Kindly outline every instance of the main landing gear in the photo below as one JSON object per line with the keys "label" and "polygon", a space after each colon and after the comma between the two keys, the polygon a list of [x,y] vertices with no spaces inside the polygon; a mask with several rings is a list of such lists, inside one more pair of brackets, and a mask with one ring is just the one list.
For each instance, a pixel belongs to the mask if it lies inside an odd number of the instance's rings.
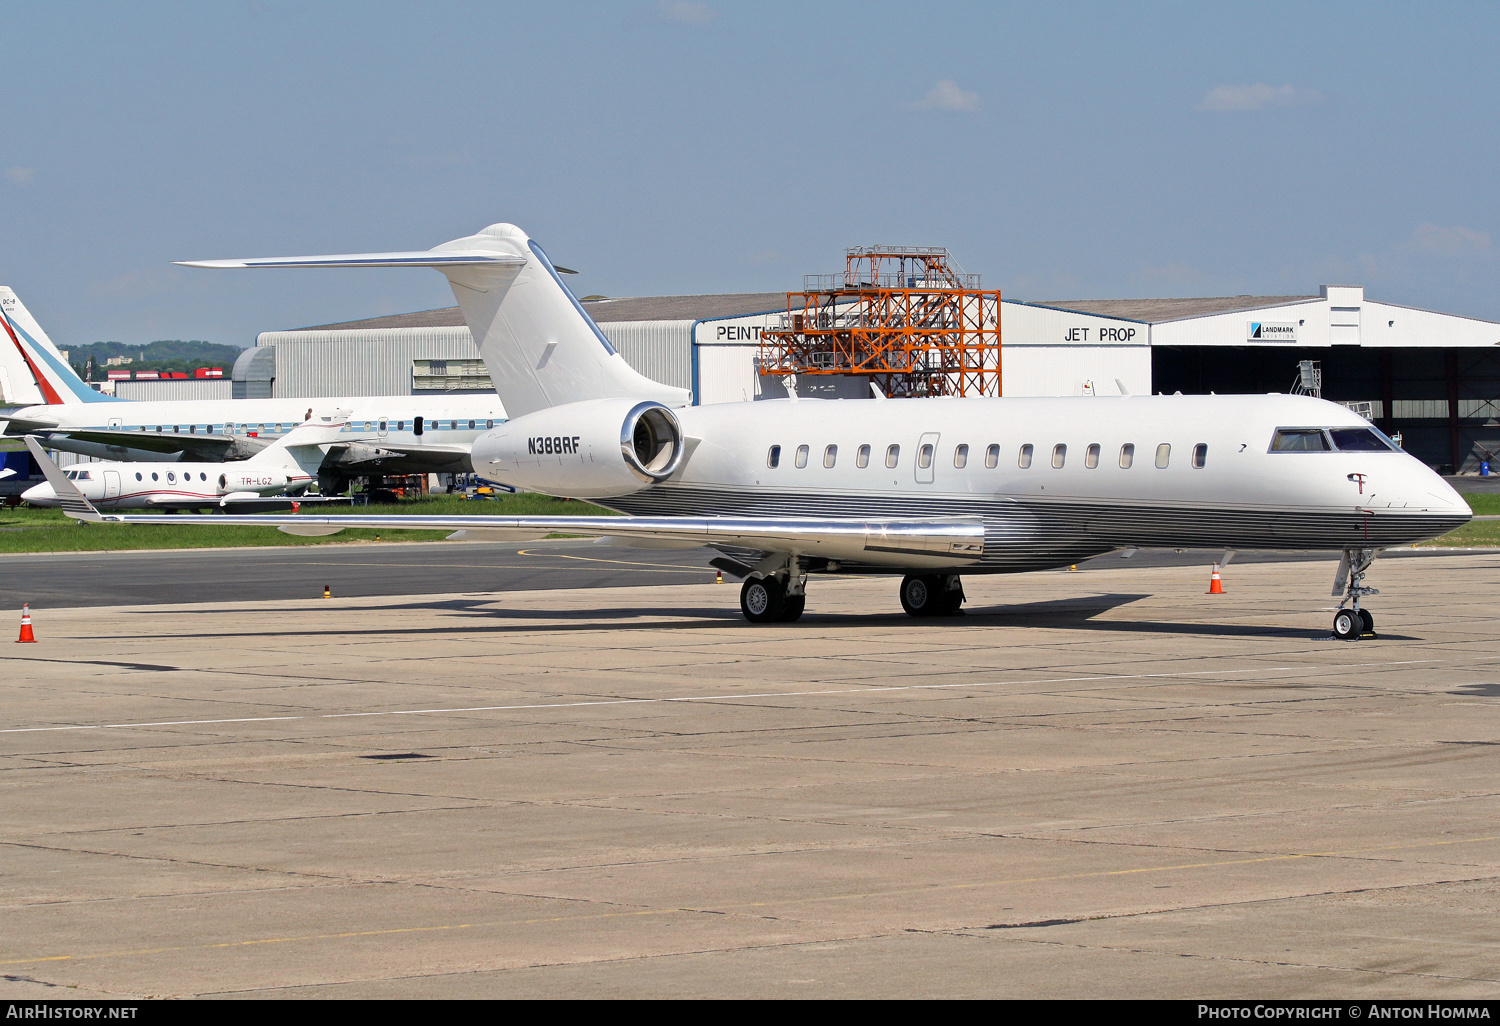
{"label": "main landing gear", "polygon": [[904,610],[913,617],[957,615],[965,598],[960,576],[956,574],[933,574],[929,575],[909,575],[902,580],[900,591],[900,599]]}
{"label": "main landing gear", "polygon": [[805,591],[806,578],[795,559],[788,564],[785,573],[747,577],[742,586],[740,600],[743,614],[751,623],[795,622],[803,615],[806,600]]}
{"label": "main landing gear", "polygon": [[1369,611],[1360,607],[1361,599],[1365,596],[1379,594],[1378,590],[1364,585],[1364,578],[1379,550],[1367,548],[1359,549],[1345,549],[1335,579],[1332,595],[1342,598],[1334,617],[1333,634],[1339,640],[1356,641],[1363,637],[1374,637],[1374,621]]}
{"label": "main landing gear", "polygon": [[[747,620],[757,624],[795,622],[804,614],[806,576],[795,558],[777,569],[765,564],[745,578],[740,595],[741,609]],[[957,616],[965,599],[960,576],[956,574],[923,574],[906,576],[901,583],[900,599],[905,612],[914,617]]]}

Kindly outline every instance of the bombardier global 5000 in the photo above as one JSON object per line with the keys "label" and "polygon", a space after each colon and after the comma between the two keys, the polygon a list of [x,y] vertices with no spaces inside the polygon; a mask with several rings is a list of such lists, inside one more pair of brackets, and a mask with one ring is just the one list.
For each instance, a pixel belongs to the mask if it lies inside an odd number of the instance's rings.
{"label": "bombardier global 5000", "polygon": [[555,530],[659,545],[712,546],[726,555],[715,563],[744,577],[740,605],[751,622],[790,621],[802,615],[809,576],[824,572],[901,574],[900,603],[914,617],[955,611],[963,599],[963,575],[1040,570],[1124,548],[1310,549],[1341,553],[1334,632],[1347,640],[1372,632],[1364,576],[1379,549],[1435,538],[1469,521],[1471,510],[1441,478],[1347,408],[1317,399],[1287,395],[781,400],[690,406],[688,394],[642,377],[628,366],[580,306],[540,247],[515,225],[498,224],[430,251],[196,262],[205,267],[431,267],[446,275],[511,419],[476,438],[472,462],[484,476],[518,488],[594,501],[626,517],[244,516],[100,516],[75,492],[63,508],[82,518],[124,522],[268,524],[293,533],[329,533],[347,527],[458,529],[470,536],[539,537]]}

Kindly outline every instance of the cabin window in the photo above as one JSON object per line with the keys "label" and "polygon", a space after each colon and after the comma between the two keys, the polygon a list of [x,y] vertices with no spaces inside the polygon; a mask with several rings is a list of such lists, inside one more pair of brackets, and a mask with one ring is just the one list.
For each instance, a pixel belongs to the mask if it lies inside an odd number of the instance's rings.
{"label": "cabin window", "polygon": [[280,434],[283,430],[283,427],[281,423],[276,423],[274,426],[274,433]]}
{"label": "cabin window", "polygon": [[1191,464],[1194,469],[1204,469],[1206,462],[1206,457],[1208,448],[1206,443],[1198,443],[1193,450]]}
{"label": "cabin window", "polygon": [[1133,464],[1133,460],[1135,448],[1134,443],[1126,443],[1121,446],[1119,460],[1119,464],[1122,469],[1130,469]]}
{"label": "cabin window", "polygon": [[1032,444],[1028,443],[1022,445],[1019,452],[1018,466],[1022,469],[1029,469],[1032,463],[1034,448]]}
{"label": "cabin window", "polygon": [[823,464],[825,468],[834,468],[836,461],[838,448],[836,444],[830,444],[825,449],[823,457]]}
{"label": "cabin window", "polygon": [[200,480],[206,482],[207,478],[206,473],[200,471]]}
{"label": "cabin window", "polygon": [[1169,443],[1162,443],[1157,446],[1156,453],[1155,466],[1159,469],[1164,469],[1168,467],[1171,447]]}
{"label": "cabin window", "polygon": [[157,433],[163,433],[163,426],[159,425],[155,429]]}
{"label": "cabin window", "polygon": [[378,430],[383,433],[387,431],[388,427],[388,421],[382,418],[378,423]]}
{"label": "cabin window", "polygon": [[450,423],[450,430],[458,430],[458,421],[453,419]]}
{"label": "cabin window", "polygon": [[989,469],[995,469],[998,465],[1000,446],[997,444],[990,444],[986,450],[985,466]]}
{"label": "cabin window", "polygon": [[1327,438],[1321,429],[1279,429],[1275,432],[1271,448],[1272,452],[1301,451],[1328,451],[1330,447]]}
{"label": "cabin window", "polygon": [[934,447],[931,443],[920,445],[918,456],[918,467],[924,469],[932,467]]}
{"label": "cabin window", "polygon": [[857,449],[856,462],[857,468],[866,468],[869,463],[871,448],[870,444],[863,444]]}
{"label": "cabin window", "polygon": [[967,463],[969,447],[967,444],[961,444],[955,448],[954,457],[954,467],[960,469],[965,468]]}
{"label": "cabin window", "polygon": [[486,420],[486,429],[494,429],[494,421],[491,419]]}
{"label": "cabin window", "polygon": [[1087,469],[1096,469],[1099,463],[1101,447],[1098,443],[1092,443],[1087,447],[1085,457],[1085,465]]}
{"label": "cabin window", "polygon": [[781,454],[781,447],[778,445],[772,445],[768,451],[767,466],[773,469],[778,468]]}
{"label": "cabin window", "polygon": [[136,471],[135,477],[137,481],[142,481],[143,477],[142,473]]}
{"label": "cabin window", "polygon": [[1062,469],[1065,463],[1067,447],[1065,444],[1058,444],[1054,446],[1051,463],[1055,469]]}
{"label": "cabin window", "polygon": [[476,427],[476,421],[470,420],[468,423],[468,428],[473,431]]}
{"label": "cabin window", "polygon": [[168,472],[167,475],[168,482],[175,483],[176,478],[174,472]]}
{"label": "cabin window", "polygon": [[806,467],[810,448],[806,443],[797,448],[795,456],[795,466],[800,469]]}
{"label": "cabin window", "polygon": [[189,434],[196,434],[196,425],[189,425]]}
{"label": "cabin window", "polygon": [[887,467],[893,469],[897,467],[899,461],[900,449],[899,444],[892,444],[887,449],[885,461]]}
{"label": "cabin window", "polygon": [[214,433],[215,429],[215,425],[210,424],[206,426],[206,433]]}
{"label": "cabin window", "polygon": [[405,431],[405,427],[406,423],[404,419],[397,421],[397,431]]}
{"label": "cabin window", "polygon": [[152,472],[151,477],[154,482],[159,480],[157,472]]}
{"label": "cabin window", "polygon": [[182,429],[181,425],[174,425],[173,427],[174,433],[181,433]]}

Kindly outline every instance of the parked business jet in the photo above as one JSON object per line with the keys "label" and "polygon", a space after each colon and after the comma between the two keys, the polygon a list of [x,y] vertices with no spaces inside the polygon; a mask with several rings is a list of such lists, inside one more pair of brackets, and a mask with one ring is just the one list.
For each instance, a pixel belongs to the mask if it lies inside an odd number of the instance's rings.
{"label": "parked business jet", "polygon": [[1153,396],[998,399],[783,400],[690,407],[683,392],[644,378],[627,366],[573,297],[540,247],[514,225],[499,224],[425,252],[192,262],[205,267],[432,267],[446,275],[512,419],[476,440],[473,464],[487,477],[515,487],[594,501],[627,517],[353,516],[172,517],[102,516],[78,496],[62,503],[71,515],[95,521],[268,524],[292,533],[330,533],[348,527],[457,529],[466,536],[537,537],[556,530],[653,545],[708,545],[726,553],[716,564],[744,578],[741,609],[752,622],[793,621],[803,612],[808,576],[829,571],[901,574],[900,603],[915,617],[956,611],[963,598],[962,575],[1054,568],[1111,550],[1150,547],[1299,548],[1341,553],[1334,633],[1349,640],[1373,631],[1364,576],[1380,548],[1436,538],[1470,520],[1470,509],[1442,479],[1352,412],[1335,404],[1300,396]]}
{"label": "parked business jet", "polygon": [[49,448],[112,460],[223,461],[245,459],[291,431],[310,415],[312,405],[350,410],[350,427],[329,453],[320,472],[326,493],[339,492],[350,477],[402,473],[471,472],[470,451],[474,440],[506,419],[502,402],[493,394],[215,400],[127,401],[99,393],[88,386],[76,374],[11,289],[0,286],[0,324],[7,337],[0,340],[13,370],[12,383],[25,376],[42,396],[41,403],[13,411],[4,432],[9,435],[34,434]]}
{"label": "parked business jet", "polygon": [[[246,460],[218,463],[148,462],[108,462],[81,464],[62,472],[64,477],[98,509],[198,509],[211,507],[249,512],[265,506],[266,496],[298,497],[312,485],[329,449],[340,442],[349,425],[343,411],[304,422]],[[34,505],[55,507],[62,504],[56,488],[47,480],[23,492],[21,498]],[[27,435],[26,442],[34,455],[44,452],[35,439]],[[275,508],[291,508],[283,503]]]}

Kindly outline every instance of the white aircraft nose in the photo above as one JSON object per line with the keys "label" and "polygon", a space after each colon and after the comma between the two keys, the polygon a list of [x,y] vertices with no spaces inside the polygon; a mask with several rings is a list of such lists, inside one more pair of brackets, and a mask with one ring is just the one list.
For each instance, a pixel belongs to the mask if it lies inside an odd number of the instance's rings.
{"label": "white aircraft nose", "polygon": [[57,504],[57,497],[50,483],[42,482],[24,491],[21,496],[22,500],[39,505],[53,505]]}
{"label": "white aircraft nose", "polygon": [[1472,515],[1471,508],[1465,499],[1445,480],[1434,473],[1429,492],[1430,498],[1446,512],[1465,515]]}

